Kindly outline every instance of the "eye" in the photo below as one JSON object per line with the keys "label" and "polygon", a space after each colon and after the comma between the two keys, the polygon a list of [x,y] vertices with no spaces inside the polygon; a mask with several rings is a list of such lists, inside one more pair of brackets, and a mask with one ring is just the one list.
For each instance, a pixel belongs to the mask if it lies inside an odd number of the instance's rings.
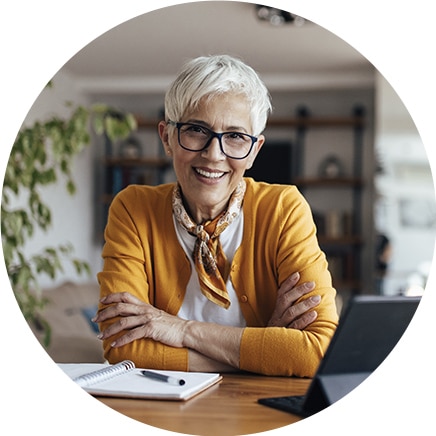
{"label": "eye", "polygon": [[187,134],[196,135],[202,135],[207,136],[210,134],[208,129],[203,127],[199,125],[191,124],[187,124],[182,127],[182,132]]}
{"label": "eye", "polygon": [[225,140],[230,142],[233,143],[243,143],[250,142],[250,137],[247,135],[243,133],[237,132],[229,132],[225,134]]}

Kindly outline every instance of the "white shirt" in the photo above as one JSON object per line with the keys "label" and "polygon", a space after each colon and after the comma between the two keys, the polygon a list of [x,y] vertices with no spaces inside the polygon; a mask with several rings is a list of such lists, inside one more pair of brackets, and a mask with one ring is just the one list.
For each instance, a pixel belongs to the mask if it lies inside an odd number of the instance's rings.
{"label": "white shirt", "polygon": [[[191,276],[188,283],[183,303],[177,315],[185,319],[216,323],[223,325],[242,327],[246,326],[233,285],[229,277],[226,284],[227,289],[231,303],[228,309],[223,308],[208,300],[202,293],[200,289],[199,281],[192,255],[195,243],[196,237],[192,235],[173,218],[174,223],[177,236],[180,243],[191,263]],[[242,209],[239,215],[220,235],[220,242],[229,263],[231,263],[236,252],[242,241],[243,231],[243,214]]]}

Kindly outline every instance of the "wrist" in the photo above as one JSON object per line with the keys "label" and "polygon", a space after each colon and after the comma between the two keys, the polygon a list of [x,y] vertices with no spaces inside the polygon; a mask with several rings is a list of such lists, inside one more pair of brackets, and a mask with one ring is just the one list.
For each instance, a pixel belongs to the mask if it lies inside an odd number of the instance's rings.
{"label": "wrist", "polygon": [[184,324],[184,326],[182,338],[182,343],[184,348],[193,349],[195,349],[194,344],[195,340],[194,336],[195,326],[199,322],[192,320],[186,320]]}

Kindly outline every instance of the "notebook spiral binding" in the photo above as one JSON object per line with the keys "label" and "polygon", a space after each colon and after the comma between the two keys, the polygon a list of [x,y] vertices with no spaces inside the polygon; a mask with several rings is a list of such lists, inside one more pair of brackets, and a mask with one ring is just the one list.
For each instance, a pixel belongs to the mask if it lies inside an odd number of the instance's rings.
{"label": "notebook spiral binding", "polygon": [[135,365],[132,361],[128,360],[123,361],[113,365],[108,365],[108,367],[103,369],[97,370],[77,377],[72,380],[82,387],[86,387],[91,385],[97,382],[101,382],[112,378],[116,376],[121,373],[134,369]]}

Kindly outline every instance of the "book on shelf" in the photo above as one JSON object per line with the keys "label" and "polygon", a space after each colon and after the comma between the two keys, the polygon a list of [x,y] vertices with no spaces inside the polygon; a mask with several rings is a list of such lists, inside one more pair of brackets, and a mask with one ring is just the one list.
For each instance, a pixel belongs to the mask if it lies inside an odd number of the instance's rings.
{"label": "book on shelf", "polygon": [[338,239],[344,237],[349,237],[353,235],[353,215],[350,211],[330,210],[325,212],[318,211],[314,211],[313,214],[314,221],[317,228],[318,235],[327,237],[333,239]]}
{"label": "book on shelf", "polygon": [[326,236],[333,238],[340,238],[343,234],[342,219],[341,212],[336,210],[331,210],[326,213]]}
{"label": "book on shelf", "polygon": [[59,363],[58,365],[63,372],[88,393],[95,396],[102,396],[136,398],[145,399],[186,401],[219,382],[223,377],[217,373],[209,373],[161,370],[157,371],[137,368],[131,360],[126,360],[116,364],[80,363]]}

